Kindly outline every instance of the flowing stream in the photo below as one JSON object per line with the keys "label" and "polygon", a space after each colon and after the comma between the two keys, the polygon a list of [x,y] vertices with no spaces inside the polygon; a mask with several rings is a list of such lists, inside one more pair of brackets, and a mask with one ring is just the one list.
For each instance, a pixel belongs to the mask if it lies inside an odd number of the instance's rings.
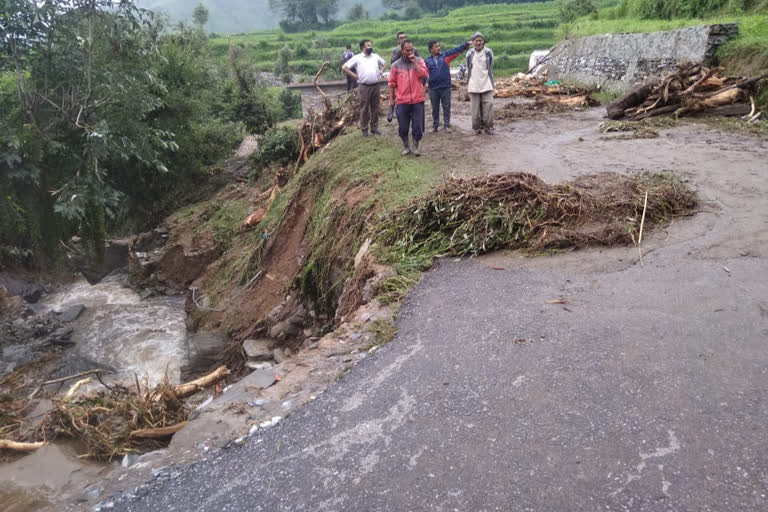
{"label": "flowing stream", "polygon": [[[45,311],[62,311],[73,305],[82,304],[85,309],[77,320],[70,324],[74,330],[71,339],[76,344],[65,352],[64,359],[69,362],[65,371],[69,374],[96,367],[104,367],[114,371],[108,378],[132,386],[136,376],[151,387],[167,377],[173,383],[179,383],[180,370],[186,356],[186,329],[183,297],[154,297],[142,300],[138,293],[122,284],[120,276],[112,276],[92,286],[83,278],[44,298],[40,303]],[[21,511],[42,511],[57,510],[56,502],[59,498],[99,478],[110,467],[80,460],[76,449],[66,444],[59,443],[42,448],[34,453],[0,466],[0,510]],[[104,389],[96,382],[96,389]]]}
{"label": "flowing stream", "polygon": [[179,383],[180,370],[186,355],[186,329],[183,297],[154,297],[142,300],[138,293],[122,284],[119,277],[112,276],[93,286],[82,278],[64,289],[45,298],[42,303],[45,307],[59,312],[72,305],[83,304],[86,308],[77,321],[72,324],[74,331],[71,339],[76,345],[69,351],[80,357],[115,371],[120,380],[134,382],[134,374],[152,386],[160,382],[167,376],[171,383]]}

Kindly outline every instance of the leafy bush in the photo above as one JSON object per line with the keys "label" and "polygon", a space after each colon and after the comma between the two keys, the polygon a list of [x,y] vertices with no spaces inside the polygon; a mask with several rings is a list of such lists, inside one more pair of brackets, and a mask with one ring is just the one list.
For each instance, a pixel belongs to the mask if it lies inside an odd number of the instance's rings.
{"label": "leafy bush", "polygon": [[570,22],[580,17],[592,14],[597,13],[597,9],[591,0],[558,0],[558,9],[560,20],[564,23]]}
{"label": "leafy bush", "polygon": [[294,56],[299,59],[308,58],[310,55],[309,49],[301,42],[297,42],[294,47]]}
{"label": "leafy bush", "polygon": [[294,119],[302,117],[302,106],[301,97],[298,92],[287,89],[282,89],[279,98],[282,108],[282,115],[283,119]]}
{"label": "leafy bush", "polygon": [[250,176],[252,180],[258,179],[265,168],[272,165],[286,165],[293,162],[297,158],[299,151],[299,141],[298,134],[295,128],[286,126],[272,128],[265,133],[260,143],[258,150],[253,153],[250,159],[251,167]]}

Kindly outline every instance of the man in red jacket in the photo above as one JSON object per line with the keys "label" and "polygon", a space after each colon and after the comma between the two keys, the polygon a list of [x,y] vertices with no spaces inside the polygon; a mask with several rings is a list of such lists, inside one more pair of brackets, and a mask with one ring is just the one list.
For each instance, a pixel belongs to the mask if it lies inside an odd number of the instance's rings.
{"label": "man in red jacket", "polygon": [[[415,55],[412,41],[407,39],[402,42],[401,48],[402,56],[392,64],[388,81],[390,91],[389,102],[392,106],[396,94],[396,111],[399,127],[399,134],[403,142],[404,148],[401,154],[406,155],[412,153],[416,156],[420,156],[419,147],[419,142],[422,138],[424,126],[424,105],[425,99],[423,81],[428,75],[428,71],[423,59]],[[409,125],[412,133],[413,143],[413,151],[410,147],[408,137]]]}

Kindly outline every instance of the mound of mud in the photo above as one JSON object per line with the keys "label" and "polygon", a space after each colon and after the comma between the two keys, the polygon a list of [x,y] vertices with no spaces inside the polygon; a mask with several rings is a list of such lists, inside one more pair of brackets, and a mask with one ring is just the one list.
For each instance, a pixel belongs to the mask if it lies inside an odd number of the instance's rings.
{"label": "mound of mud", "polygon": [[509,173],[492,176],[453,179],[432,193],[396,210],[381,233],[382,242],[396,247],[408,254],[476,255],[498,249],[529,249],[535,251],[550,249],[573,249],[590,245],[612,245],[633,243],[640,228],[644,194],[649,193],[644,227],[651,228],[672,216],[692,213],[698,203],[695,194],[670,174],[646,174],[630,177],[609,173],[582,177],[570,182],[550,185],[530,173]]}

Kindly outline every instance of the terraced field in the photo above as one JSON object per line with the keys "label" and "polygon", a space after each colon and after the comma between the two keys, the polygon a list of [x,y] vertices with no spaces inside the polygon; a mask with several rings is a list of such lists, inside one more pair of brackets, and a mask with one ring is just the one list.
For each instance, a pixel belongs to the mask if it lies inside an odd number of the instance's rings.
{"label": "terraced field", "polygon": [[526,70],[530,52],[536,49],[548,48],[555,43],[558,24],[556,2],[537,2],[533,3],[485,5],[460,8],[440,17],[426,17],[411,21],[366,20],[342,25],[330,31],[286,34],[276,30],[211,39],[213,52],[222,58],[226,56],[229,43],[241,46],[252,59],[258,70],[273,71],[279,50],[287,44],[291,49],[290,71],[307,77],[314,74],[322,60],[329,60],[332,64],[329,76],[339,77],[340,56],[346,44],[351,43],[356,51],[359,39],[370,38],[379,54],[388,56],[395,43],[395,33],[404,29],[424,56],[429,39],[439,39],[446,49],[469,39],[476,30],[483,32],[496,57],[495,72],[499,77]]}

